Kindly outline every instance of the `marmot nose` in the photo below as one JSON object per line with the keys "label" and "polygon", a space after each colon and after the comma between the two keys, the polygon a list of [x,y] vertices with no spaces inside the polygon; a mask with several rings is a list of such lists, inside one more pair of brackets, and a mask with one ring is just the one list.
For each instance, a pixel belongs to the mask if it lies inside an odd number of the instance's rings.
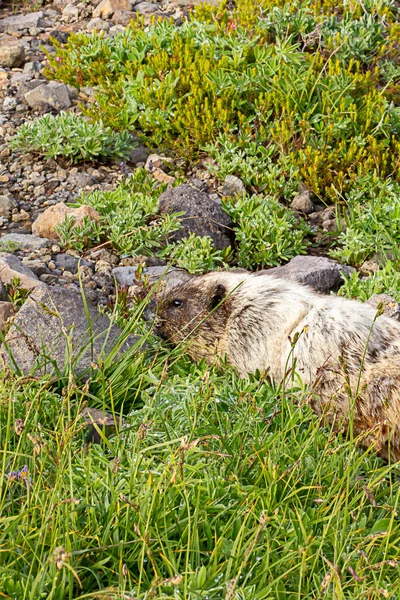
{"label": "marmot nose", "polygon": [[155,320],[156,316],[156,309],[157,305],[156,301],[152,299],[148,303],[144,309],[142,315],[145,321],[148,322],[152,322]]}

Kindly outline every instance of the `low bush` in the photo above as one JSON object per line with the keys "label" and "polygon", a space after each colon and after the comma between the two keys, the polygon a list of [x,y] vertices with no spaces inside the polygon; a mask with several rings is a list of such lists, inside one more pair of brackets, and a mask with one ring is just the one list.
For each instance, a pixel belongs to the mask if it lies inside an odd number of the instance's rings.
{"label": "low bush", "polygon": [[105,158],[106,159],[121,159],[126,158],[135,145],[132,140],[132,136],[127,132],[115,132],[109,127],[104,125],[101,120],[94,122],[73,113],[63,112],[56,116],[48,114],[26,123],[19,128],[14,138],[10,143],[12,148],[26,152],[32,152],[40,154],[46,158],[51,158],[62,156],[75,162]]}
{"label": "low bush", "polygon": [[360,300],[361,301],[367,301],[373,294],[387,294],[395,298],[397,302],[400,302],[400,275],[399,268],[393,262],[389,261],[386,265],[368,277],[360,277],[358,273],[354,271],[349,277],[343,276],[344,282],[338,293],[343,296]]}
{"label": "low bush", "polygon": [[241,267],[250,268],[272,266],[278,265],[282,261],[287,261],[299,254],[304,253],[309,243],[306,237],[310,230],[303,221],[274,198],[267,198],[260,196],[245,196],[241,198],[224,198],[223,208],[232,218],[235,224],[234,228],[237,245],[237,264]]}

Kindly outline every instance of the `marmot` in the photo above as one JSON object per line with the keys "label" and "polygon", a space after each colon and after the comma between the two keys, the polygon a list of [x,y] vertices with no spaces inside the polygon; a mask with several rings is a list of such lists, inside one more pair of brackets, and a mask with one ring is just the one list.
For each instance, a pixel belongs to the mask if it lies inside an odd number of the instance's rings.
{"label": "marmot", "polygon": [[187,351],[194,360],[204,358],[211,363],[219,356],[225,356],[228,362],[243,376],[256,371],[267,372],[274,382],[290,386],[297,373],[310,389],[311,406],[317,414],[324,415],[335,428],[348,425],[352,420],[355,435],[362,434],[361,441],[365,447],[374,443],[379,455],[400,461],[400,323],[388,317],[378,314],[376,309],[366,304],[333,296],[323,296],[302,285],[267,275],[228,272],[215,272],[193,278],[167,290],[157,301],[156,332],[175,345],[189,338]]}

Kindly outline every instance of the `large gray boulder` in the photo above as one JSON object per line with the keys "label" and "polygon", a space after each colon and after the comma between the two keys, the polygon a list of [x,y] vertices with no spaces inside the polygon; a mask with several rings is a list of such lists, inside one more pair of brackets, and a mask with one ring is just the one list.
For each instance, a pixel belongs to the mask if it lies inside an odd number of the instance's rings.
{"label": "large gray boulder", "polygon": [[170,237],[170,241],[178,241],[189,236],[191,232],[202,237],[209,236],[213,241],[217,249],[221,250],[232,245],[233,240],[232,225],[231,219],[216,202],[212,200],[208,194],[186,184],[182,184],[163,193],[159,199],[159,209],[161,213],[184,212],[181,223],[181,228]]}
{"label": "large gray boulder", "polygon": [[80,291],[70,288],[40,286],[31,294],[18,313],[6,337],[6,346],[8,350],[9,362],[26,374],[54,374],[56,367],[62,371],[64,366],[70,364],[74,372],[80,375],[89,373],[91,364],[100,361],[117,346],[120,352],[126,350],[138,340],[135,336],[129,336],[126,340],[121,339],[122,332],[118,327],[112,324],[106,315],[99,313],[94,305],[87,303],[87,314]]}
{"label": "large gray boulder", "polygon": [[9,28],[16,30],[20,30],[32,28],[42,27],[46,26],[46,22],[43,18],[44,14],[42,10],[35,12],[10,16],[0,20],[0,32],[2,32]]}
{"label": "large gray boulder", "polygon": [[314,290],[325,293],[337,290],[343,283],[342,272],[348,277],[354,269],[352,267],[344,266],[331,259],[325,257],[305,256],[297,256],[284,265],[266,270],[259,271],[259,274],[266,274],[285,279],[293,280],[299,283],[312,287]]}

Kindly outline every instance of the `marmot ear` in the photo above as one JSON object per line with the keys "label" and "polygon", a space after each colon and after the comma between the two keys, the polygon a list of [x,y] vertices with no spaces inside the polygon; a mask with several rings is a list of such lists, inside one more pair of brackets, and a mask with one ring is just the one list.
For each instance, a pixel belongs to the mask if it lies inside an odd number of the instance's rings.
{"label": "marmot ear", "polygon": [[218,284],[215,288],[211,301],[211,309],[213,309],[217,307],[223,300],[226,294],[226,289],[224,285],[220,284]]}

